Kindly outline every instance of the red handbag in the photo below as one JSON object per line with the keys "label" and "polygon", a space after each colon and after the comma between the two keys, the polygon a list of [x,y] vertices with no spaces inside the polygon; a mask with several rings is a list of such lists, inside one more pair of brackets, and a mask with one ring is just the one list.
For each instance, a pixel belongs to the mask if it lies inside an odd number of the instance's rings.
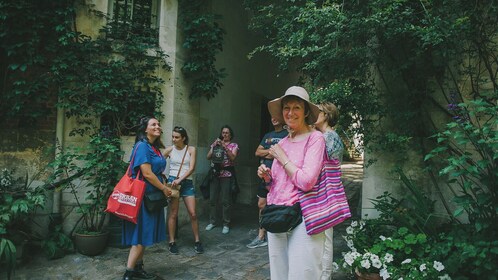
{"label": "red handbag", "polygon": [[135,155],[137,149],[136,148],[127,171],[115,187],[108,200],[107,207],[105,211],[113,214],[120,218],[136,224],[145,191],[145,182],[139,179],[140,177],[140,170],[135,179],[131,177],[131,167],[133,163]]}

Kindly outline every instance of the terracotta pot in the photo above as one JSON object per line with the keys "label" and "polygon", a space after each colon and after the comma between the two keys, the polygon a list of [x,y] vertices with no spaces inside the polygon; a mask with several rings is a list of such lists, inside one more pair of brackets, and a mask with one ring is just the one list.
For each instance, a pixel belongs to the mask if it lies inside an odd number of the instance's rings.
{"label": "terracotta pot", "polygon": [[362,273],[357,270],[359,269],[355,269],[356,278],[359,280],[382,280],[379,273]]}
{"label": "terracotta pot", "polygon": [[103,252],[107,246],[108,237],[110,232],[102,232],[104,233],[92,234],[86,234],[74,233],[74,244],[78,252],[84,255],[90,256],[94,256],[99,254]]}

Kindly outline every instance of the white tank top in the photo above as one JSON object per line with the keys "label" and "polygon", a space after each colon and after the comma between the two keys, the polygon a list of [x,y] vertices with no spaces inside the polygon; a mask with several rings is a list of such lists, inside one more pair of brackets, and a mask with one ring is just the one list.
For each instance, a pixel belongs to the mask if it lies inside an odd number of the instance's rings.
{"label": "white tank top", "polygon": [[[169,155],[170,157],[170,167],[169,176],[174,176],[175,178],[178,174],[178,171],[184,155],[185,155],[185,159],[184,159],[180,174],[179,175],[180,177],[184,175],[188,170],[190,165],[190,161],[191,159],[190,154],[187,150],[187,144],[182,150],[179,150],[174,146],[173,145],[172,150]],[[190,174],[186,179],[192,179]]]}

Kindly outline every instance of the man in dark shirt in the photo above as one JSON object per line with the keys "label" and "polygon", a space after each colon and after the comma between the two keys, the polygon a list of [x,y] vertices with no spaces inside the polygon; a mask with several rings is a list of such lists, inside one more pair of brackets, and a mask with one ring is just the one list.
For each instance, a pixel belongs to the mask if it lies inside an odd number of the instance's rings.
{"label": "man in dark shirt", "polygon": [[[273,161],[273,157],[269,153],[269,148],[273,145],[277,144],[280,140],[284,138],[288,135],[288,131],[283,128],[283,124],[279,123],[279,121],[272,117],[271,121],[274,127],[274,131],[269,132],[265,134],[257,149],[255,153],[256,156],[260,157],[260,163],[265,165],[270,168],[271,168]],[[265,246],[267,246],[266,233],[264,229],[260,227],[259,229],[258,236],[250,243],[246,246],[249,248],[255,248]],[[258,206],[260,213],[266,204],[266,200],[268,192],[266,186],[263,182],[259,185],[257,194],[258,200]]]}

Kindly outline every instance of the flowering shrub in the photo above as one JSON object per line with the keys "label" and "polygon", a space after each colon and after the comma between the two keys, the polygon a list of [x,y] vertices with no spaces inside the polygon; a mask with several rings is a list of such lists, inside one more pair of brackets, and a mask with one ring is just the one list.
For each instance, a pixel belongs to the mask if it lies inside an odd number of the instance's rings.
{"label": "flowering shrub", "polygon": [[[343,253],[342,268],[351,271],[357,271],[361,273],[378,273],[382,279],[451,279],[445,272],[445,267],[440,261],[434,260],[431,251],[431,246],[425,234],[414,234],[409,232],[407,228],[403,227],[396,229],[377,224],[372,220],[366,221],[353,221],[346,231],[347,235],[344,237],[350,250],[347,252]],[[369,245],[365,242],[373,233],[390,232],[389,238],[381,234],[371,239]]]}

